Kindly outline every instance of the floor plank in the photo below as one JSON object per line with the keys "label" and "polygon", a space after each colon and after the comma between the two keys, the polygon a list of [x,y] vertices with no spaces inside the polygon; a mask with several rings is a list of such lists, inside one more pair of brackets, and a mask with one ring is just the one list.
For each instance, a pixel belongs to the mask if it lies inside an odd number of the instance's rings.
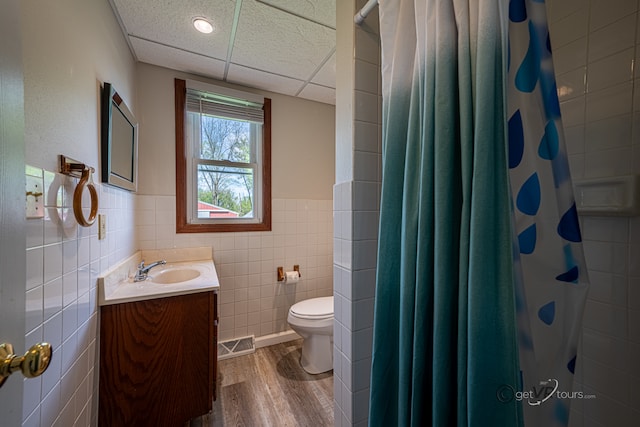
{"label": "floor plank", "polygon": [[219,361],[218,398],[211,413],[190,422],[190,427],[227,427],[231,426],[262,427],[278,427],[333,426],[333,372],[315,375],[307,374],[299,364],[302,340],[297,340],[257,349],[255,353]]}

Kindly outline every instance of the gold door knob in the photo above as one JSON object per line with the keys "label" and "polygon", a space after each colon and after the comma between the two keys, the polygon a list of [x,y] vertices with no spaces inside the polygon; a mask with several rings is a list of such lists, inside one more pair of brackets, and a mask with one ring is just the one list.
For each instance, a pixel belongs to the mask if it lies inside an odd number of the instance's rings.
{"label": "gold door knob", "polygon": [[50,362],[52,353],[52,348],[50,344],[45,342],[33,345],[23,356],[16,356],[13,352],[13,346],[8,343],[4,343],[0,344],[0,387],[5,382],[9,375],[19,370],[22,372],[25,377],[30,378],[36,377],[42,374],[47,368]]}

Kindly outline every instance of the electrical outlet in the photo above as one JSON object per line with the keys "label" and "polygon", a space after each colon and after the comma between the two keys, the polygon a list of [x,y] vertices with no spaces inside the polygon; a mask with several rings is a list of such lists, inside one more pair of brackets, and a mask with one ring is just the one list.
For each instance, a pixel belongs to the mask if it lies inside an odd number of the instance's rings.
{"label": "electrical outlet", "polygon": [[98,240],[102,240],[106,238],[106,215],[104,214],[99,214],[98,217]]}

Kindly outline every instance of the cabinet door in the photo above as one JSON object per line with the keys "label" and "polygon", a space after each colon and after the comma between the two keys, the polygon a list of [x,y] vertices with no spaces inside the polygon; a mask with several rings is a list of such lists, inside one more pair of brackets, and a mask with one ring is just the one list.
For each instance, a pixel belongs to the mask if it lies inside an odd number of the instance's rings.
{"label": "cabinet door", "polygon": [[217,400],[217,379],[218,367],[217,363],[218,335],[218,327],[219,323],[218,308],[218,295],[217,291],[213,291],[213,320],[214,318],[213,327],[213,347],[212,352],[213,356],[213,360],[211,361],[213,377],[212,380],[212,386],[213,400]]}
{"label": "cabinet door", "polygon": [[212,409],[214,368],[212,363],[214,319],[212,307],[214,299],[213,291],[194,294],[106,306],[101,307],[99,418],[99,426],[174,426],[181,425],[190,419],[208,413]]}

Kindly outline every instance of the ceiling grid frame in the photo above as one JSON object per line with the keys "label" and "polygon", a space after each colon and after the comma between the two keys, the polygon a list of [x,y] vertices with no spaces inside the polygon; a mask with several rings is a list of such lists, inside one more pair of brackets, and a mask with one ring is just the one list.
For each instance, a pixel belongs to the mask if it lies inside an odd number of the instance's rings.
{"label": "ceiling grid frame", "polygon": [[[335,0],[311,0],[304,2],[296,0],[168,0],[159,5],[156,0],[109,0],[135,60],[236,84],[335,105]],[[207,35],[197,33],[191,24],[194,18],[200,16],[210,19],[215,28],[214,33]]]}

